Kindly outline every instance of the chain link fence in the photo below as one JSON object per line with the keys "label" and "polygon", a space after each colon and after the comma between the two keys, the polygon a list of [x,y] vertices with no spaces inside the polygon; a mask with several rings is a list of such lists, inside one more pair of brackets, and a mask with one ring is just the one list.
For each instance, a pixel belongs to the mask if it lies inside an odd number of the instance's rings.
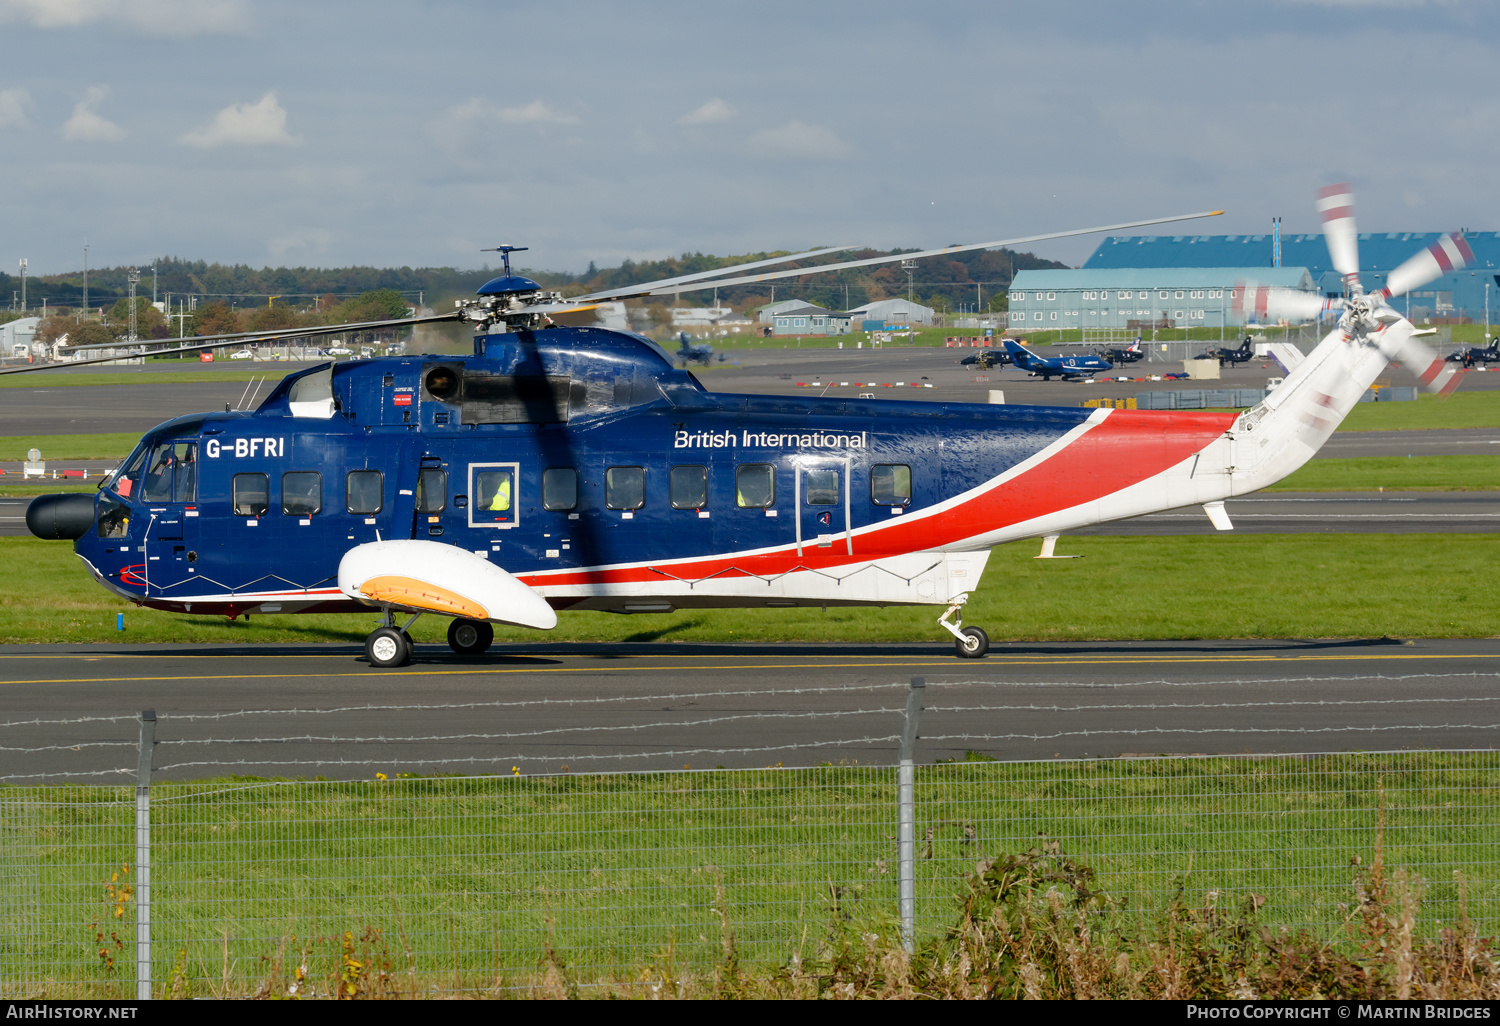
{"label": "chain link fence", "polygon": [[1487,931],[1500,926],[1500,755],[1492,751],[1406,752],[1229,757],[1193,756],[1003,762],[979,760],[910,767],[911,787],[903,803],[903,767],[836,765],[752,769],[291,781],[152,782],[143,816],[135,788],[25,785],[0,788],[0,991],[5,997],[328,996],[341,992],[419,996],[512,992],[562,966],[576,980],[608,980],[710,967],[729,957],[771,967],[811,956],[843,930],[892,941],[908,928],[916,945],[949,927],[965,878],[999,854],[1054,843],[1092,868],[1121,928],[1144,928],[1174,900],[1205,908],[1258,904],[1260,923],[1334,937],[1351,916],[1354,877],[1377,856],[1427,881],[1421,929],[1433,933],[1463,915]]}

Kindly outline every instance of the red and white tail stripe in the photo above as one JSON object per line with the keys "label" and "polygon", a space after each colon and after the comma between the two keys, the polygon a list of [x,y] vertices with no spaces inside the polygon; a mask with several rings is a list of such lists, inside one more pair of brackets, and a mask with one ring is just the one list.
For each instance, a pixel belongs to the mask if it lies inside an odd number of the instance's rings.
{"label": "red and white tail stripe", "polygon": [[1449,272],[1462,269],[1474,261],[1474,254],[1461,233],[1451,233],[1444,236],[1431,246],[1406,261],[1390,273],[1386,286],[1377,293],[1381,298],[1386,299],[1403,294],[1421,286]]}
{"label": "red and white tail stripe", "polygon": [[1333,265],[1349,286],[1359,284],[1358,267],[1357,234],[1354,213],[1354,197],[1352,187],[1348,182],[1321,188],[1317,195],[1317,206],[1323,221],[1325,238]]}

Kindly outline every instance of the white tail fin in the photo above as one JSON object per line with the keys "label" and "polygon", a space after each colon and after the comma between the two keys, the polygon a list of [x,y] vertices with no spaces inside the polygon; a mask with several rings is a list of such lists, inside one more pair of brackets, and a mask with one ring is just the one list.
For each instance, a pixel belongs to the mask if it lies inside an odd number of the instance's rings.
{"label": "white tail fin", "polygon": [[1232,481],[1232,494],[1242,494],[1262,488],[1291,474],[1313,456],[1388,364],[1386,353],[1399,351],[1408,341],[1414,327],[1400,318],[1362,342],[1336,327],[1308,356],[1289,369],[1287,379],[1255,407],[1240,416],[1231,430],[1234,442]]}

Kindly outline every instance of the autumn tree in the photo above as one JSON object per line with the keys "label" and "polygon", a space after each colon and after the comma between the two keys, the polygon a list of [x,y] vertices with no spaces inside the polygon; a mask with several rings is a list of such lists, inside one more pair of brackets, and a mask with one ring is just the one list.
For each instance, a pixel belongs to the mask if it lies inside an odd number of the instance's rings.
{"label": "autumn tree", "polygon": [[268,331],[304,327],[304,320],[289,306],[268,306],[255,309],[246,320],[246,329],[253,331]]}
{"label": "autumn tree", "polygon": [[191,330],[194,335],[205,336],[237,333],[244,330],[241,315],[220,301],[199,307],[191,316]]}

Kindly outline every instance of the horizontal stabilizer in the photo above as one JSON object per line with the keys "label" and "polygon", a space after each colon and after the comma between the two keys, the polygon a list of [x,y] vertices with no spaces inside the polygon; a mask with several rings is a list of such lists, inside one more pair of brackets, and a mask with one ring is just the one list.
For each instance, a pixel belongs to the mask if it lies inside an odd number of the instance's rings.
{"label": "horizontal stabilizer", "polygon": [[1289,374],[1304,361],[1305,357],[1296,346],[1288,342],[1274,342],[1266,344],[1265,349],[1280,367],[1284,374]]}

